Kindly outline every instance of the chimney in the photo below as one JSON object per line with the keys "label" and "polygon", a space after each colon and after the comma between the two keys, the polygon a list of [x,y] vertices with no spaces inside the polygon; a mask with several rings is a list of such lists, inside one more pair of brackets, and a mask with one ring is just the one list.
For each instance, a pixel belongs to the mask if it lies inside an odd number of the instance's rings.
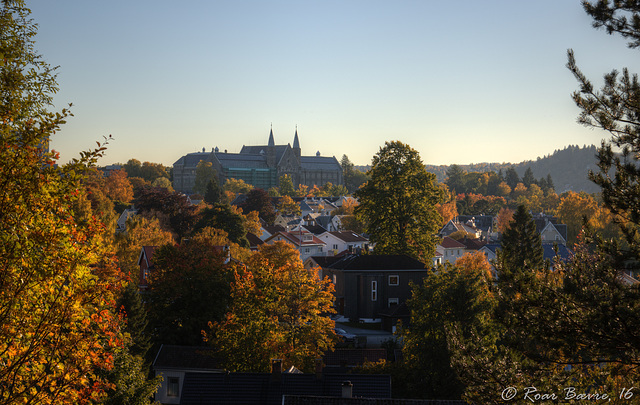
{"label": "chimney", "polygon": [[342,384],[342,398],[352,398],[353,384],[349,381],[343,381]]}
{"label": "chimney", "polygon": [[271,362],[271,381],[274,382],[280,382],[282,377],[282,360],[280,359],[272,359]]}

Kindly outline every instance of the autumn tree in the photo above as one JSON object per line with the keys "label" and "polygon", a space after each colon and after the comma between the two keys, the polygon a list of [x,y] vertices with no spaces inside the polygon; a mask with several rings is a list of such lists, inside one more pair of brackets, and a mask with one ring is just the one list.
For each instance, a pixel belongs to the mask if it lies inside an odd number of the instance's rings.
{"label": "autumn tree", "polygon": [[161,246],[167,244],[172,244],[174,241],[171,233],[163,229],[157,218],[148,218],[140,215],[136,215],[129,218],[126,222],[126,231],[116,235],[115,241],[116,253],[119,265],[124,274],[128,276],[132,282],[137,282],[140,269],[137,263],[142,246]]}
{"label": "autumn tree", "polygon": [[[236,258],[243,258],[248,254],[237,245],[228,240],[226,233],[206,227],[200,233],[178,245],[165,245],[154,252],[154,262],[155,270],[149,274],[149,289],[145,299],[149,313],[150,330],[154,333],[153,338],[156,343],[194,345],[202,344],[201,331],[207,328],[208,322],[221,320],[229,303],[230,284],[233,280],[232,268],[226,263],[227,255],[231,254]],[[231,252],[224,251],[223,246],[230,246]]]}
{"label": "autumn tree", "polygon": [[301,210],[300,205],[287,195],[283,196],[278,203],[278,212],[284,215],[301,215]]}
{"label": "autumn tree", "polygon": [[334,323],[328,316],[333,312],[333,285],[328,279],[320,280],[317,276],[317,271],[306,269],[300,259],[297,250],[286,242],[277,242],[272,245],[262,245],[259,251],[246,261],[246,267],[241,265],[235,266],[235,274],[231,289],[231,303],[228,312],[222,320],[212,323],[208,337],[224,358],[226,368],[233,371],[269,371],[270,359],[277,358],[283,359],[284,367],[294,366],[306,372],[314,371],[314,360],[321,357],[323,353],[332,349],[336,338],[333,331]]}
{"label": "autumn tree", "polygon": [[195,175],[195,179],[193,189],[194,192],[203,195],[206,193],[209,182],[217,178],[217,173],[213,166],[211,162],[200,160],[196,168]]}
{"label": "autumn tree", "polygon": [[412,296],[408,304],[411,310],[411,324],[404,334],[403,361],[408,371],[405,375],[407,389],[413,397],[431,399],[460,399],[464,391],[465,385],[451,361],[451,350],[449,344],[448,337],[455,329],[464,336],[473,335],[483,324],[487,315],[493,307],[493,298],[489,291],[489,282],[486,259],[482,260],[483,254],[479,252],[480,256],[466,257],[459,259],[455,266],[447,265],[439,268],[437,272],[428,272],[421,285],[412,286]]}
{"label": "autumn tree", "polygon": [[369,181],[354,194],[361,204],[354,210],[363,220],[371,240],[375,245],[375,253],[398,254],[406,254],[428,263],[435,253],[435,236],[442,221],[436,210],[436,205],[442,201],[443,193],[436,184],[434,175],[426,171],[417,151],[399,141],[387,142],[373,158]]}
{"label": "autumn tree", "polygon": [[245,182],[241,179],[227,178],[223,186],[223,191],[229,191],[235,194],[246,194],[253,189],[252,185]]}
{"label": "autumn tree", "polygon": [[57,113],[48,112],[52,96],[56,91],[55,70],[47,65],[35,49],[36,26],[29,17],[30,12],[20,0],[7,0],[0,4],[0,52],[2,59],[0,66],[0,169],[0,334],[0,404],[74,404],[100,400],[108,387],[101,373],[114,367],[114,353],[123,346],[119,319],[115,311],[115,294],[120,288],[120,276],[103,239],[103,225],[93,218],[77,223],[73,205],[84,191],[82,182],[88,166],[93,166],[104,151],[102,144],[66,165],[57,166],[57,153],[48,153],[48,142],[70,114],[67,109]]}
{"label": "autumn tree", "polygon": [[126,173],[123,169],[111,171],[105,178],[105,182],[104,186],[107,195],[111,200],[125,203],[129,203],[133,198],[133,187],[129,181]]}
{"label": "autumn tree", "polygon": [[276,217],[274,206],[271,199],[265,191],[261,189],[253,189],[247,194],[247,198],[241,206],[244,212],[258,211],[259,217],[269,224],[272,224]]}
{"label": "autumn tree", "polygon": [[155,217],[159,219],[163,228],[172,232],[178,241],[189,233],[197,218],[196,208],[189,203],[187,197],[177,192],[171,192],[163,188],[148,188],[143,190],[135,201],[135,205],[140,214],[150,217]]}
{"label": "autumn tree", "polygon": [[291,178],[288,174],[284,174],[286,175],[281,176],[279,182],[279,191],[280,195],[292,197],[295,196],[295,189]]}
{"label": "autumn tree", "polygon": [[201,211],[198,218],[198,221],[193,228],[196,233],[205,228],[212,228],[224,231],[227,235],[229,240],[243,247],[249,247],[249,243],[246,238],[247,230],[245,227],[245,220],[242,214],[237,212],[234,208],[227,204],[218,203]]}

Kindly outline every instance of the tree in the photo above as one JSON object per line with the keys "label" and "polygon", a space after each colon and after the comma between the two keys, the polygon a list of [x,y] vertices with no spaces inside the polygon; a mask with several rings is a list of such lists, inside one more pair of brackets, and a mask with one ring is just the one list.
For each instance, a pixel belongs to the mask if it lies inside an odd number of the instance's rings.
{"label": "tree", "polygon": [[168,178],[164,177],[158,177],[152,182],[150,186],[153,187],[164,188],[168,190],[169,192],[173,192],[174,190],[171,182]]}
{"label": "tree", "polygon": [[276,216],[273,204],[271,199],[265,191],[261,189],[252,189],[247,195],[245,202],[241,206],[244,212],[258,211],[259,217],[269,224],[273,224]]}
{"label": "tree", "polygon": [[213,167],[212,163],[201,160],[198,164],[196,168],[194,185],[193,190],[194,192],[202,195],[206,194],[209,182],[217,178],[217,172]]}
{"label": "tree", "polygon": [[245,183],[243,179],[228,178],[223,186],[223,191],[230,191],[236,194],[246,194],[253,189],[253,185]]}
{"label": "tree", "polygon": [[506,171],[505,177],[505,181],[507,184],[511,189],[515,189],[518,184],[519,182],[520,184],[520,179],[516,171],[513,167],[509,167]]}
{"label": "tree", "polygon": [[[589,172],[589,178],[601,187],[601,193],[604,206],[610,210],[621,229],[633,253],[637,257],[640,252],[640,238],[638,230],[640,222],[640,172],[637,167],[637,157],[640,150],[640,105],[637,101],[640,97],[640,85],[636,74],[630,74],[626,67],[620,72],[614,70],[604,76],[604,85],[600,91],[595,90],[593,85],[578,68],[572,50],[568,53],[568,67],[579,82],[580,90],[573,93],[574,102],[582,110],[577,121],[585,126],[603,129],[613,135],[609,141],[603,141],[597,155],[599,172]],[[610,35],[616,33],[630,40],[628,44],[630,48],[638,48],[640,8],[635,2],[609,2],[600,0],[595,4],[583,2],[584,9],[594,20],[593,25],[598,28],[604,27]],[[614,153],[614,149],[621,150],[620,154]]]}
{"label": "tree", "polygon": [[105,177],[104,187],[107,195],[111,200],[125,203],[129,203],[133,198],[133,187],[127,178],[127,173],[121,169],[110,172],[109,176]]}
{"label": "tree", "polygon": [[140,268],[137,263],[142,246],[161,246],[167,244],[173,244],[174,240],[170,232],[163,230],[157,218],[147,218],[140,215],[136,215],[129,218],[126,223],[126,232],[117,234],[115,240],[116,256],[120,267],[123,273],[129,277],[132,282],[138,282]]}
{"label": "tree", "polygon": [[207,328],[208,322],[221,320],[229,303],[230,284],[233,280],[233,272],[231,266],[226,263],[227,254],[222,247],[229,246],[234,257],[242,259],[249,255],[237,245],[229,241],[225,232],[206,227],[198,234],[179,245],[164,245],[154,252],[154,262],[155,270],[149,274],[149,288],[146,300],[150,326],[154,334],[153,338],[156,343],[191,345],[202,345],[201,331]]}
{"label": "tree", "polygon": [[177,192],[171,192],[163,188],[148,188],[141,191],[140,195],[136,200],[135,204],[140,213],[145,216],[154,217],[159,219],[164,229],[169,230],[175,234],[176,241],[187,235],[190,231],[196,220],[197,216],[196,208],[189,203],[187,197]]}
{"label": "tree", "polygon": [[428,272],[421,285],[412,285],[412,296],[408,304],[411,310],[411,325],[405,332],[403,338],[405,343],[403,349],[404,365],[410,370],[406,374],[408,389],[414,397],[434,399],[460,399],[465,387],[459,376],[459,371],[452,366],[448,337],[457,326],[463,336],[472,335],[484,322],[486,315],[493,306],[493,297],[489,290],[489,281],[486,261],[463,257],[455,267],[448,264],[439,268],[437,272]]}
{"label": "tree", "polygon": [[220,203],[221,197],[221,191],[216,178],[212,178],[207,184],[206,191],[204,195],[204,200],[209,204],[213,204]]}
{"label": "tree", "polygon": [[113,354],[123,346],[120,324],[113,305],[115,294],[120,289],[120,275],[109,253],[104,239],[103,226],[94,217],[78,223],[75,218],[75,204],[84,192],[83,182],[88,166],[93,166],[105,150],[102,144],[64,166],[57,166],[58,153],[48,151],[48,143],[51,135],[58,131],[70,113],[65,109],[58,113],[49,112],[51,98],[57,89],[54,72],[35,50],[36,26],[29,17],[30,12],[21,1],[8,1],[0,4],[0,52],[2,59],[0,72],[0,191],[0,325],[0,404],[32,403],[36,404],[83,403],[101,399],[107,386],[100,373],[113,368]]}
{"label": "tree", "polygon": [[366,230],[375,246],[376,253],[391,254],[407,254],[428,264],[435,253],[435,236],[442,221],[436,210],[436,204],[442,202],[443,192],[436,184],[434,175],[426,171],[417,151],[398,141],[389,142],[374,156],[370,173],[371,179],[354,194],[361,204],[354,210],[365,222]]}
{"label": "tree", "polygon": [[333,312],[333,284],[326,278],[320,281],[315,270],[306,269],[300,260],[298,251],[292,246],[284,242],[277,242],[272,245],[261,245],[259,252],[247,259],[246,266],[235,266],[235,277],[231,289],[231,304],[228,312],[221,321],[212,323],[207,337],[220,352],[224,359],[226,368],[233,371],[268,371],[271,358],[282,358],[284,368],[295,366],[306,372],[314,371],[314,360],[333,347],[336,337],[333,331],[334,323],[328,316]]}
{"label": "tree", "polygon": [[279,191],[280,195],[284,196],[288,196],[290,197],[295,196],[295,191],[293,183],[291,177],[286,174],[280,177],[279,187]]}
{"label": "tree", "polygon": [[466,172],[458,165],[454,164],[449,167],[446,172],[447,176],[445,183],[452,192],[456,194],[468,192],[465,185],[465,178]]}
{"label": "tree", "polygon": [[280,199],[278,206],[278,210],[281,214],[286,215],[301,215],[301,209],[300,205],[287,195]]}
{"label": "tree", "polygon": [[524,174],[522,179],[522,183],[528,188],[533,184],[536,184],[536,180],[530,167],[527,167]]}
{"label": "tree", "polygon": [[210,208],[205,209],[199,214],[199,219],[194,228],[194,232],[198,232],[205,228],[212,228],[224,231],[227,235],[229,240],[243,247],[249,247],[249,243],[246,238],[247,230],[245,227],[245,220],[242,214],[234,210],[230,205],[217,203]]}
{"label": "tree", "polygon": [[536,270],[544,266],[542,243],[541,237],[536,228],[535,222],[524,206],[520,204],[513,215],[513,219],[509,224],[503,234],[501,246],[496,259],[496,267],[499,273],[499,277],[504,277],[514,272],[518,272],[528,270]]}

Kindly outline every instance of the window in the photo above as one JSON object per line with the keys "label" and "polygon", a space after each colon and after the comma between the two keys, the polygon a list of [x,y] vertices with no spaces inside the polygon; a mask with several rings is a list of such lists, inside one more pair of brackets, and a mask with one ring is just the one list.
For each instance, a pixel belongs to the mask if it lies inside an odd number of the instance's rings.
{"label": "window", "polygon": [[388,282],[389,286],[398,286],[399,284],[399,276],[397,275],[389,275],[388,278]]}
{"label": "window", "polygon": [[334,244],[333,247],[334,250],[337,250],[338,249],[338,245],[336,244]]}
{"label": "window", "polygon": [[304,253],[308,253],[306,254],[310,253],[310,247],[309,249],[308,247],[304,249]]}
{"label": "window", "polygon": [[372,281],[371,284],[371,300],[373,301],[377,301],[377,281]]}
{"label": "window", "polygon": [[178,397],[179,395],[179,377],[170,377],[168,378],[167,391],[167,396],[172,397]]}
{"label": "window", "polygon": [[332,280],[334,285],[337,284],[337,278],[336,274],[333,274],[332,276]]}
{"label": "window", "polygon": [[391,308],[393,306],[397,306],[399,303],[399,299],[397,298],[389,298],[388,301],[388,307]]}

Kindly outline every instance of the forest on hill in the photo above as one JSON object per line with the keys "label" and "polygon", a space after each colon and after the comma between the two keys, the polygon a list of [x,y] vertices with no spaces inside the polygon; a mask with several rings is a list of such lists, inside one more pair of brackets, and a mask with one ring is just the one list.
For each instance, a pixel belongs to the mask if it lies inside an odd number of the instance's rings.
{"label": "forest on hill", "polygon": [[[468,172],[481,172],[492,171],[505,173],[508,168],[513,167],[521,178],[527,169],[531,167],[534,177],[539,178],[545,177],[550,174],[553,180],[556,192],[561,193],[567,191],[594,193],[599,191],[598,187],[587,178],[589,170],[597,171],[596,146],[592,145],[586,146],[570,145],[561,150],[556,150],[551,154],[543,157],[539,157],[534,161],[525,161],[518,163],[477,163],[457,166]],[[435,174],[439,182],[443,182],[447,177],[446,173],[450,165],[426,165],[427,171]]]}

